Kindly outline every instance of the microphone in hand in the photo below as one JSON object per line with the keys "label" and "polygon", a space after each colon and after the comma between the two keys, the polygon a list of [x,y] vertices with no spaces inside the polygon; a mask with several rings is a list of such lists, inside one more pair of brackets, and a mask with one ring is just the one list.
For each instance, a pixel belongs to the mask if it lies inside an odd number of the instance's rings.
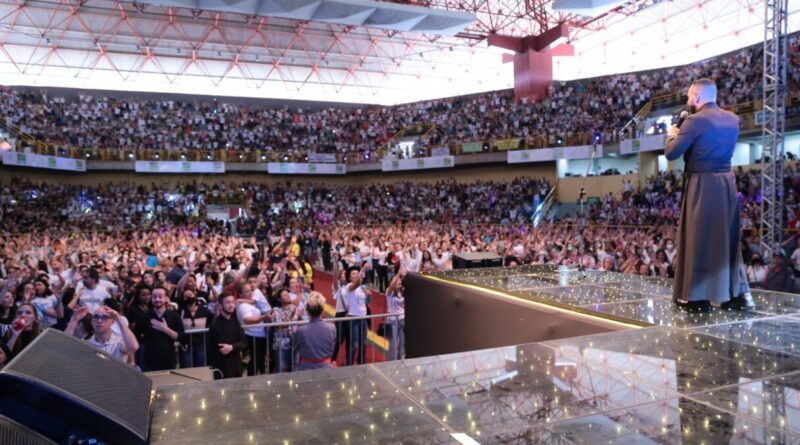
{"label": "microphone in hand", "polygon": [[679,129],[685,120],[685,119],[689,117],[690,113],[688,109],[684,108],[679,115],[678,121],[677,121],[676,125]]}

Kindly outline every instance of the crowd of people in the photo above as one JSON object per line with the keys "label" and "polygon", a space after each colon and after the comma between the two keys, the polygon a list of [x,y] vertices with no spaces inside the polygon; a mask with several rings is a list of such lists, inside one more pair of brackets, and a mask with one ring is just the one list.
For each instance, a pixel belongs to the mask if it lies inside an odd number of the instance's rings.
{"label": "crowd of people", "polygon": [[[403,278],[406,273],[448,270],[453,267],[453,255],[460,252],[492,252],[502,256],[506,264],[554,264],[667,278],[674,276],[675,232],[681,197],[681,173],[665,172],[617,196],[609,194],[587,209],[588,226],[579,228],[580,216],[570,212],[534,227],[530,218],[551,187],[545,179],[517,178],[507,182],[477,181],[466,185],[449,180],[433,184],[376,185],[358,188],[286,183],[275,186],[254,183],[205,185],[194,183],[167,185],[104,184],[93,187],[38,183],[16,178],[0,184],[0,336],[5,359],[19,353],[45,327],[59,328],[85,339],[124,361],[151,370],[212,364],[225,377],[240,375],[246,366],[247,375],[329,365],[338,358],[340,345],[345,345],[343,364],[364,363],[366,353],[370,300],[383,297],[392,315],[387,358],[403,357]],[[757,173],[739,169],[738,176],[748,277],[753,287],[792,292],[800,266],[800,238],[791,231],[781,255],[766,260],[752,228],[760,212]],[[232,190],[246,195],[246,214],[227,224],[208,217],[205,201]],[[786,167],[786,220],[790,229],[800,229],[800,168]],[[345,321],[333,330],[314,323],[308,328],[291,323],[318,320],[327,300]],[[314,265],[332,273],[334,283],[327,299],[315,291]]]}
{"label": "crowd of people", "polygon": [[[433,131],[425,137],[428,146],[514,138],[539,138],[550,146],[586,134],[615,134],[653,97],[674,92],[682,87],[674,79],[713,78],[720,86],[720,104],[726,106],[761,99],[760,80],[761,72],[761,45],[755,45],[735,52],[686,66],[597,78],[554,83],[546,100],[515,103],[513,91],[509,90],[385,107],[345,108],[280,108],[214,100],[199,101],[176,97],[159,100],[111,96],[86,92],[67,97],[40,90],[5,87],[0,89],[0,117],[7,125],[53,146],[96,150],[111,148],[134,152],[138,150],[194,151],[211,152],[226,150],[236,153],[261,151],[285,153],[295,158],[310,152],[350,154],[352,160],[374,161],[377,150],[399,131],[416,126],[434,124]],[[790,94],[800,91],[800,71],[794,62],[789,69]],[[796,52],[798,35],[791,36],[790,47]]]}
{"label": "crowd of people", "polygon": [[[91,186],[33,182],[15,177],[0,179],[0,366],[21,352],[45,328],[61,329],[144,371],[211,365],[221,378],[231,377],[366,362],[369,331],[387,337],[386,359],[404,358],[404,279],[407,273],[451,270],[456,253],[489,252],[502,256],[505,265],[549,264],[666,278],[675,276],[676,226],[681,206],[682,174],[670,171],[659,174],[637,188],[625,181],[621,195],[607,194],[591,205],[585,215],[550,212],[541,225],[530,224],[552,190],[547,179],[523,178],[499,181],[376,184],[359,188],[288,182],[270,185],[255,182],[109,183]],[[554,84],[546,101],[515,103],[509,91],[387,107],[306,109],[270,108],[233,103],[133,99],[81,94],[72,99],[24,89],[1,88],[0,120],[50,144],[94,149],[108,147],[132,150],[209,150],[353,153],[366,159],[396,131],[414,125],[435,124],[426,136],[428,145],[517,137],[569,138],[579,133],[616,130],[652,97],[679,89],[673,78],[713,77],[720,86],[722,106],[758,99],[759,47],[751,47],[706,62],[655,71]],[[789,230],[784,246],[771,259],[764,258],[755,227],[760,216],[759,172],[738,168],[743,252],[751,287],[794,292],[800,271],[800,166],[786,167],[784,219]],[[225,221],[209,216],[209,205],[220,200],[242,203],[239,217]],[[331,273],[331,289],[318,289],[315,267]],[[375,299],[384,299],[390,316],[370,314]],[[324,311],[334,312],[337,324],[320,323]],[[790,81],[797,86],[800,76],[794,64]]]}

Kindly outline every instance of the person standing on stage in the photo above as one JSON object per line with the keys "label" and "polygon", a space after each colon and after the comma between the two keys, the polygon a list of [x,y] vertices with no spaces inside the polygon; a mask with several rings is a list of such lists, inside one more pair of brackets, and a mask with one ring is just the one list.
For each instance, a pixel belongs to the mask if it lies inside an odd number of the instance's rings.
{"label": "person standing on stage", "polygon": [[731,160],[739,133],[739,118],[733,113],[720,109],[716,103],[717,87],[712,79],[698,79],[692,83],[688,91],[688,105],[694,113],[677,125],[669,128],[665,151],[668,160],[675,160],[682,156],[686,162],[675,267],[674,301],[681,308],[691,312],[709,312],[712,305],[725,309],[752,310],[754,306],[747,280],[740,245],[740,227],[736,180],[731,168]]}

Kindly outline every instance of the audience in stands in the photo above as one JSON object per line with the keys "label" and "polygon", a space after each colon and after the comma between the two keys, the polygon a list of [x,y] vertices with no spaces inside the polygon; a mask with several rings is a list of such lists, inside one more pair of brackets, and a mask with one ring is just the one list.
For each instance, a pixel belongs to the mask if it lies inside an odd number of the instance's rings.
{"label": "audience in stands", "polygon": [[[638,188],[628,181],[620,197],[609,193],[587,209],[588,227],[578,228],[580,215],[568,213],[553,223],[553,211],[535,228],[530,222],[552,188],[546,179],[517,178],[503,183],[494,181],[378,184],[362,187],[338,187],[316,184],[201,183],[157,184],[110,183],[93,186],[35,183],[17,178],[0,182],[0,366],[21,351],[45,328],[65,329],[119,359],[151,371],[211,363],[226,378],[242,375],[245,361],[248,375],[327,366],[345,342],[347,365],[367,361],[367,333],[375,330],[367,319],[373,296],[368,284],[385,293],[389,317],[381,328],[389,343],[388,360],[404,357],[404,274],[452,269],[453,255],[462,252],[493,252],[503,257],[506,264],[553,264],[666,278],[674,276],[676,222],[681,208],[681,173],[661,173]],[[721,86],[721,104],[727,105],[759,99],[760,50],[752,47],[706,62],[663,70],[554,84],[547,101],[515,104],[509,91],[386,107],[305,110],[275,109],[232,103],[124,99],[83,94],[69,98],[5,87],[0,96],[0,119],[43,141],[60,146],[144,150],[252,152],[258,150],[303,154],[308,151],[347,154],[366,160],[400,128],[436,124],[424,137],[429,145],[516,137],[539,138],[548,146],[589,134],[614,132],[652,97],[679,89],[673,78],[713,77]],[[793,292],[800,267],[800,166],[786,166],[784,219],[791,235],[767,268],[755,227],[760,215],[760,181],[757,171],[737,170],[748,279],[754,287]],[[360,317],[337,324],[335,331],[317,324],[322,311],[321,295],[314,291],[313,263],[333,271],[333,292],[337,316]],[[228,223],[211,217],[210,204],[240,204],[244,214]],[[800,77],[795,64],[790,72],[791,94],[798,94]],[[205,340],[193,330],[210,329]],[[789,46],[797,54],[796,34]]]}
{"label": "audience in stands", "polygon": [[[447,144],[513,138],[529,138],[544,146],[588,144],[598,133],[607,140],[615,135],[651,98],[681,90],[675,79],[714,78],[720,87],[719,103],[724,107],[759,100],[763,95],[759,88],[762,68],[761,45],[755,45],[738,51],[689,65],[645,72],[554,83],[547,99],[537,102],[514,103],[513,91],[509,90],[385,107],[347,108],[271,108],[253,104],[211,101],[195,102],[173,98],[158,100],[129,97],[112,97],[86,92],[67,97],[42,90],[2,88],[0,96],[0,118],[9,126],[59,148],[76,147],[93,151],[110,148],[132,151],[212,152],[227,151],[231,160],[241,153],[275,151],[302,160],[309,152],[349,154],[352,161],[374,162],[377,150],[399,131],[407,128],[435,125],[423,138],[428,147]],[[800,95],[800,71],[795,63],[790,65],[788,92]],[[799,34],[793,34],[788,45],[796,52]]]}
{"label": "audience in stands", "polygon": [[[328,262],[334,272],[337,315],[366,316],[372,298],[362,284],[386,291],[387,309],[395,315],[381,331],[389,341],[389,358],[403,357],[403,275],[407,272],[448,270],[458,252],[494,252],[504,257],[507,264],[554,264],[667,278],[674,276],[675,223],[680,207],[681,173],[665,172],[618,196],[607,195],[588,208],[588,228],[577,229],[578,215],[568,213],[558,222],[546,221],[534,228],[529,221],[551,188],[545,179],[518,178],[505,182],[480,181],[466,185],[447,180],[431,185],[400,184],[347,187],[292,184],[181,184],[170,187],[164,185],[104,184],[95,187],[39,184],[15,178],[0,185],[0,334],[11,358],[47,326],[64,329],[70,319],[74,333],[119,356],[136,355],[135,363],[147,371],[176,367],[212,361],[225,367],[223,377],[239,375],[242,369],[232,363],[245,351],[248,374],[291,370],[299,361],[293,340],[297,326],[284,324],[271,329],[246,325],[308,320],[306,305],[314,279],[312,265]],[[748,278],[755,287],[791,292],[800,251],[800,236],[788,236],[783,256],[772,259],[770,268],[764,267],[758,238],[751,229],[760,212],[758,172],[737,169],[744,231],[743,251],[748,262]],[[339,326],[333,358],[344,341],[347,363],[364,363],[367,330],[377,330],[363,320],[353,320]],[[240,199],[248,214],[227,225],[208,217],[206,203],[229,193]],[[790,228],[798,228],[800,171],[796,165],[787,165],[785,218]],[[222,346],[212,349],[190,330],[213,326]],[[124,341],[124,321],[136,335],[139,350]],[[121,314],[115,323],[108,303],[120,304]],[[220,300],[229,294],[234,306]],[[245,328],[240,342],[237,325]],[[151,222],[137,229],[138,221]]]}

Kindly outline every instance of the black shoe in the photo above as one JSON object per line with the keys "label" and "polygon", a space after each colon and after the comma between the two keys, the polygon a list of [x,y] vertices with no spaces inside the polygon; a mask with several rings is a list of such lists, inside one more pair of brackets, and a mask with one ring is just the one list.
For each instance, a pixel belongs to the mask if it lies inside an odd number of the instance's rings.
{"label": "black shoe", "polygon": [[677,307],[682,310],[691,313],[707,313],[711,312],[711,305],[708,300],[692,301],[686,301],[676,300],[675,302]]}
{"label": "black shoe", "polygon": [[719,308],[726,310],[731,310],[742,311],[746,312],[751,311],[755,309],[755,304],[752,297],[751,293],[746,293],[739,296],[732,298],[728,301],[721,304]]}

